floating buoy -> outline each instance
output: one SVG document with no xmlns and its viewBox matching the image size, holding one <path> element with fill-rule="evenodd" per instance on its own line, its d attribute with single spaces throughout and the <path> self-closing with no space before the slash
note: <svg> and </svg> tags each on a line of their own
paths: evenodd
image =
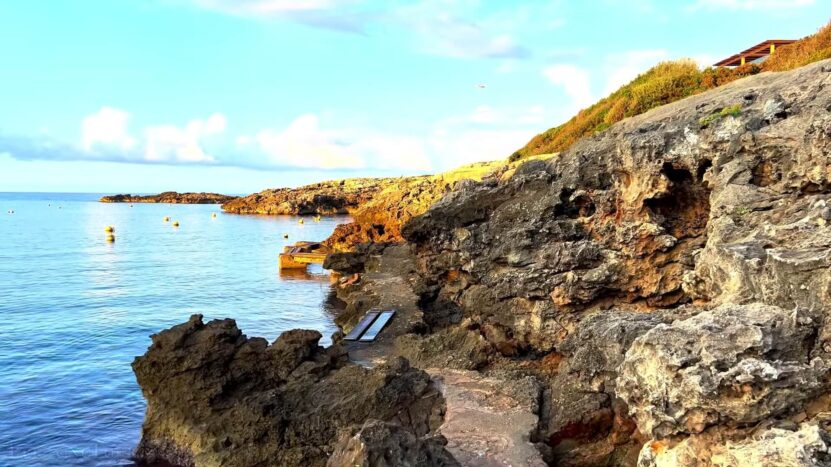
<svg viewBox="0 0 831 467">
<path fill-rule="evenodd" d="M 107 234 L 106 241 L 110 243 L 116 242 L 115 241 L 115 237 L 113 234 L 109 234 L 108 236 Z"/>
<path fill-rule="evenodd" d="M 315 223 L 316 222 L 320 222 L 321 220 L 321 216 L 319 216 L 319 215 L 314 218 Z"/>
<path fill-rule="evenodd" d="M 129 204 L 131 205 L 128 207 L 133 208 L 133 204 Z"/>
<path fill-rule="evenodd" d="M 115 230 L 113 226 L 106 226 L 105 228 L 105 232 L 110 233 L 114 233 Z"/>
<path fill-rule="evenodd" d="M 170 221 L 170 217 L 169 216 L 165 216 L 163 219 L 164 222 L 168 222 Z"/>
<path fill-rule="evenodd" d="M 217 214 L 216 213 L 212 213 L 212 218 L 215 218 L 213 219 L 217 218 Z"/>
<path fill-rule="evenodd" d="M 174 226 L 172 227 L 179 227 L 179 225 L 180 225 L 178 221 L 174 221 L 172 225 Z"/>
<path fill-rule="evenodd" d="M 301 219 L 297 222 L 300 224 L 304 224 L 304 220 L 302 219 Z"/>
</svg>

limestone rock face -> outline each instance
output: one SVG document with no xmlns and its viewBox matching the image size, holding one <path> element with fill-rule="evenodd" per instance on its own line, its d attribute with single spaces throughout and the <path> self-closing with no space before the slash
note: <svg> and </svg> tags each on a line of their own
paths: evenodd
<svg viewBox="0 0 831 467">
<path fill-rule="evenodd" d="M 376 421 L 365 422 L 358 433 L 353 436 L 344 436 L 335 447 L 335 451 L 326 463 L 327 467 L 419 467 L 424 466 L 447 467 L 455 467 L 460 464 L 445 450 L 446 440 L 440 435 L 423 438 L 418 438 L 410 432 L 397 425 Z"/>
<path fill-rule="evenodd" d="M 190 193 L 164 192 L 157 195 L 139 196 L 141 195 L 120 194 L 102 197 L 99 201 L 107 203 L 158 203 L 181 204 L 222 204 L 230 201 L 236 199 L 236 197 L 212 193 Z"/>
<path fill-rule="evenodd" d="M 480 360 L 485 368 L 505 359 L 534 361 L 544 384 L 539 435 L 551 448 L 550 460 L 559 465 L 634 465 L 644 442 L 657 454 L 686 443 L 704 443 L 693 452 L 703 460 L 710 448 L 724 453 L 752 449 L 758 433 L 747 433 L 748 426 L 786 430 L 778 422 L 803 413 L 794 423 L 813 423 L 824 440 L 828 428 L 814 423 L 822 410 L 805 411 L 828 392 L 831 345 L 831 87 L 831 60 L 783 73 L 762 73 L 627 119 L 549 159 L 526 162 L 507 175 L 460 184 L 401 230 L 416 256 L 415 289 L 434 337 L 476 333 L 501 355 Z M 787 447 L 764 451 L 768 459 L 790 459 Z M 770 446 L 794 437 L 783 432 L 771 431 Z M 736 105 L 741 109 L 736 115 L 708 118 Z M 468 347 L 447 345 L 448 352 L 468 352 Z M 709 465 L 679 458 L 674 465 Z"/>
<path fill-rule="evenodd" d="M 827 430 L 814 423 L 804 423 L 796 429 L 765 428 L 738 440 L 732 440 L 720 433 L 690 437 L 673 446 L 666 446 L 655 443 L 648 443 L 643 447 L 638 460 L 638 467 L 677 467 L 686 466 L 709 467 L 760 467 L 765 466 L 788 467 L 821 467 L 831 464 L 831 438 Z"/>
<path fill-rule="evenodd" d="M 520 346 L 540 352 L 553 351 L 580 319 L 579 313 L 622 303 L 641 309 L 671 308 L 694 300 L 727 303 L 764 302 L 789 309 L 797 305 L 811 309 L 829 305 L 831 230 L 823 216 L 831 190 L 831 95 L 829 62 L 820 62 L 791 72 L 757 75 L 626 120 L 546 161 L 532 161 L 518 167 L 512 176 L 464 184 L 440 200 L 427 213 L 412 220 L 401 232 L 415 247 L 421 279 L 420 291 L 424 302 L 456 307 L 476 322 L 501 327 Z M 738 115 L 720 118 L 702 127 L 701 119 L 737 104 L 742 109 Z M 786 109 L 769 115 L 772 107 Z"/>
<path fill-rule="evenodd" d="M 149 463 L 167 462 L 176 465 L 325 465 L 340 436 L 352 436 L 369 419 L 397 424 L 396 435 L 412 445 L 408 436 L 419 438 L 428 434 L 440 424 L 444 400 L 424 372 L 410 367 L 406 360 L 398 359 L 370 370 L 347 362 L 339 347 L 322 348 L 316 345 L 321 335 L 314 331 L 291 331 L 284 333 L 271 345 L 261 338 L 246 338 L 231 320 L 219 320 L 203 324 L 201 316 L 195 315 L 187 322 L 153 336 L 153 343 L 145 355 L 137 358 L 132 366 L 147 403 L 147 410 L 136 458 Z M 440 449 L 432 445 L 428 451 L 438 455 Z"/>
<path fill-rule="evenodd" d="M 828 365 L 821 358 L 810 359 L 820 325 L 816 318 L 798 310 L 790 311 L 773 306 L 755 305 L 725 305 L 670 324 L 659 324 L 635 340 L 627 352 L 617 380 L 617 395 L 627 403 L 642 433 L 657 438 L 663 438 L 680 433 L 699 433 L 711 425 L 734 425 L 754 423 L 799 407 L 806 401 L 827 390 Z"/>
</svg>

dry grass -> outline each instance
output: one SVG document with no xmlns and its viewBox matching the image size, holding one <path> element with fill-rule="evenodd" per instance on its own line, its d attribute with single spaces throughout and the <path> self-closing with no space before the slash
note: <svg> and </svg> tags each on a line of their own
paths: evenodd
<svg viewBox="0 0 831 467">
<path fill-rule="evenodd" d="M 684 60 L 660 63 L 597 103 L 581 111 L 569 121 L 536 136 L 524 147 L 515 152 L 508 160 L 515 161 L 535 155 L 561 152 L 582 138 L 605 130 L 615 123 L 629 117 L 641 114 L 649 110 L 763 71 L 787 71 L 820 60 L 831 57 L 831 22 L 815 34 L 790 45 L 780 47 L 772 57 L 760 65 L 750 64 L 735 68 L 708 68 L 702 71 L 691 60 Z"/>
<path fill-rule="evenodd" d="M 807 37 L 795 43 L 778 48 L 776 52 L 766 61 L 762 65 L 763 71 L 785 71 L 797 68 L 824 59 L 831 58 L 831 23 L 822 28 L 815 34 Z"/>
</svg>

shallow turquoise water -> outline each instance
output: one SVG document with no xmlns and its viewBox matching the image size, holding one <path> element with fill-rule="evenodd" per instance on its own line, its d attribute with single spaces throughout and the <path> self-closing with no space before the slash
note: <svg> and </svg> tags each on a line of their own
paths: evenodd
<svg viewBox="0 0 831 467">
<path fill-rule="evenodd" d="M 103 204 L 95 201 L 99 195 L 27 194 L 0 193 L 0 465 L 131 465 L 130 454 L 139 439 L 144 403 L 129 363 L 148 348 L 150 334 L 186 320 L 191 314 L 202 313 L 206 319 L 232 317 L 246 334 L 274 339 L 285 329 L 300 328 L 321 330 L 326 344 L 334 330 L 328 274 L 313 265 L 308 274 L 280 275 L 276 258 L 283 245 L 299 240 L 323 240 L 345 217 L 332 217 L 299 225 L 296 217 L 239 216 L 222 213 L 218 205 Z M 116 227 L 116 243 L 106 243 L 104 229 L 108 224 Z M 163 221 L 164 215 L 182 223 L 178 230 Z"/>
</svg>

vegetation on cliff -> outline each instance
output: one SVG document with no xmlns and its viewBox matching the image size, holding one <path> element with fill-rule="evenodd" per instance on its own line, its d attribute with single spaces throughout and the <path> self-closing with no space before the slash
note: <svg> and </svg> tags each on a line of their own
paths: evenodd
<svg viewBox="0 0 831 467">
<path fill-rule="evenodd" d="M 691 59 L 660 63 L 600 101 L 580 112 L 564 124 L 550 129 L 536 136 L 522 148 L 511 155 L 510 160 L 515 161 L 534 155 L 561 152 L 582 138 L 606 130 L 613 124 L 626 118 L 641 114 L 652 109 L 723 85 L 741 78 L 765 71 L 788 71 L 827 58 L 831 58 L 831 22 L 815 34 L 789 45 L 780 47 L 769 59 L 760 64 L 748 64 L 732 69 L 722 67 L 700 70 Z"/>
</svg>

